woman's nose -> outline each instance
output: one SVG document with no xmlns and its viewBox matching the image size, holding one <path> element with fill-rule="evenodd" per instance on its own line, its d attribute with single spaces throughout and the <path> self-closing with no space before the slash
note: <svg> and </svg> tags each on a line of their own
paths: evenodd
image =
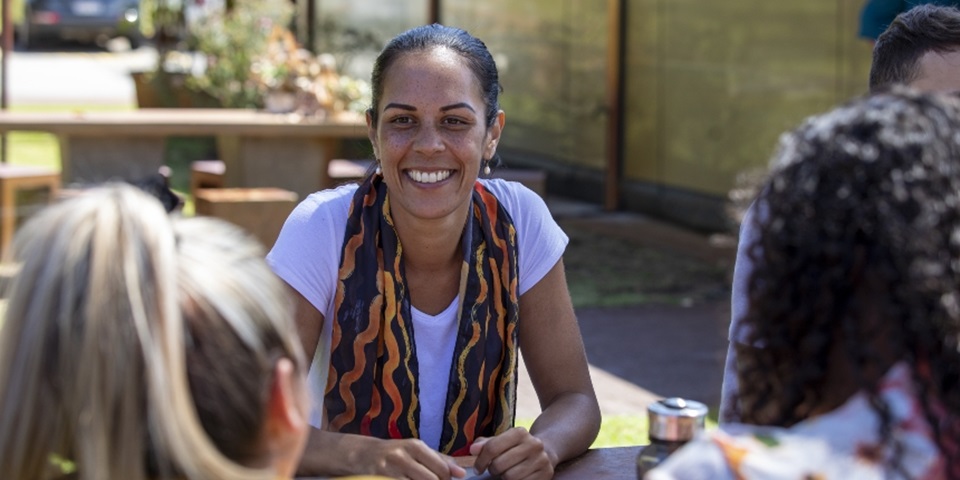
<svg viewBox="0 0 960 480">
<path fill-rule="evenodd" d="M 420 127 L 414 140 L 414 148 L 419 153 L 428 154 L 432 154 L 440 152 L 446 148 L 441 134 L 438 130 L 437 126 L 430 124 L 425 124 Z"/>
</svg>

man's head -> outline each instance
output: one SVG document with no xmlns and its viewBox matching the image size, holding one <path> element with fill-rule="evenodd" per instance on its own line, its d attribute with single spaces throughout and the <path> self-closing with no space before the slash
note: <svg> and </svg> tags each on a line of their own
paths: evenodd
<svg viewBox="0 0 960 480">
<path fill-rule="evenodd" d="M 869 82 L 871 93 L 896 84 L 903 84 L 926 91 L 960 91 L 960 9 L 924 4 L 900 14 L 880 36 L 875 44 Z"/>
</svg>

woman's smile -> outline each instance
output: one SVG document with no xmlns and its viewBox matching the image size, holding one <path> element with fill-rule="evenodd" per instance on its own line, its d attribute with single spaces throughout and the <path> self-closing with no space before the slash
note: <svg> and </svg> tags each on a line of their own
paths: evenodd
<svg viewBox="0 0 960 480">
<path fill-rule="evenodd" d="M 437 184 L 446 180 L 452 176 L 455 172 L 454 170 L 437 170 L 431 171 L 412 169 L 404 170 L 406 177 L 414 182 L 422 184 Z"/>
</svg>

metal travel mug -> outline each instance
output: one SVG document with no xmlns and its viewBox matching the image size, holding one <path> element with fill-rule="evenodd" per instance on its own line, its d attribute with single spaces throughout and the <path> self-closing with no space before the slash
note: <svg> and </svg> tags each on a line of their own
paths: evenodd
<svg viewBox="0 0 960 480">
<path fill-rule="evenodd" d="M 648 406 L 648 433 L 650 444 L 642 449 L 637 458 L 637 478 L 641 480 L 648 471 L 656 466 L 704 429 L 708 408 L 702 403 L 677 397 L 671 397 L 656 402 Z"/>
</svg>

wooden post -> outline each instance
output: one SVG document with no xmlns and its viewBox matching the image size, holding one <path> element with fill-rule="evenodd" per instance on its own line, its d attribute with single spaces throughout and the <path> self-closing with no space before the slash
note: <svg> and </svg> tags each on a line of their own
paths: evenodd
<svg viewBox="0 0 960 480">
<path fill-rule="evenodd" d="M 306 16 L 305 40 L 308 50 L 315 54 L 321 53 L 317 51 L 316 38 L 317 10 L 316 0 L 302 0 L 306 2 L 306 6 L 305 18 Z"/>
<path fill-rule="evenodd" d="M 428 23 L 442 23 L 441 16 L 441 0 L 430 0 L 428 3 Z"/>
<path fill-rule="evenodd" d="M 2 49 L 2 60 L 0 60 L 0 110 L 7 110 L 8 106 L 8 83 L 9 77 L 8 73 L 9 59 L 13 49 L 13 28 L 10 7 L 10 0 L 2 0 L 2 13 L 0 13 L 0 21 L 2 21 L 2 37 L 0 41 Z M 0 135 L 0 163 L 6 163 L 8 158 L 7 151 L 7 135 L 4 133 Z"/>
<path fill-rule="evenodd" d="M 616 211 L 619 205 L 621 172 L 622 168 L 623 132 L 624 70 L 626 37 L 626 0 L 608 0 L 608 15 L 609 27 L 607 73 L 606 71 L 608 116 L 606 163 L 604 185 L 604 209 L 608 211 Z"/>
</svg>

